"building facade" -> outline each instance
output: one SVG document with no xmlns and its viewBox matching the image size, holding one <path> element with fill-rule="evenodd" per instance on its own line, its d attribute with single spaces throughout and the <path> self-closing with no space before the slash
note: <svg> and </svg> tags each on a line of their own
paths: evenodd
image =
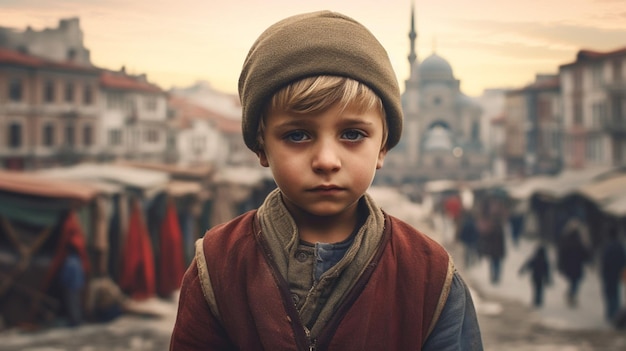
<svg viewBox="0 0 626 351">
<path fill-rule="evenodd" d="M 235 94 L 224 93 L 216 90 L 206 81 L 199 81 L 190 86 L 172 89 L 169 91 L 170 95 L 179 97 L 186 100 L 190 103 L 195 105 L 208 111 L 214 116 L 219 116 L 219 118 L 211 118 L 212 122 L 227 143 L 220 145 L 220 153 L 226 156 L 228 165 L 245 166 L 258 166 L 258 158 L 252 151 L 248 149 L 243 140 L 241 128 L 241 118 L 242 114 L 241 107 L 238 96 Z"/>
<path fill-rule="evenodd" d="M 125 159 L 129 160 L 161 162 L 164 160 L 168 146 L 168 132 L 167 93 L 159 87 L 149 82 L 144 74 L 137 76 L 126 74 L 124 67 L 119 71 L 104 70 L 100 76 L 100 94 L 101 126 L 102 150 L 104 159 Z"/>
<path fill-rule="evenodd" d="M 80 27 L 80 23 L 79 18 L 75 18 L 60 19 L 58 27 L 54 28 L 47 28 L 40 31 L 33 30 L 30 26 L 23 31 L 14 30 L 10 28 L 0 27 L 0 47 L 11 49 L 22 53 L 62 62 L 67 61 L 86 66 L 91 65 L 90 52 L 84 45 L 83 33 Z"/>
<path fill-rule="evenodd" d="M 507 175 L 515 177 L 537 174 L 556 174 L 562 169 L 562 137 L 561 133 L 562 115 L 560 87 L 558 75 L 546 74 L 538 74 L 534 82 L 520 89 L 511 90 L 506 93 L 506 97 L 504 121 L 506 131 L 505 154 L 507 169 Z"/>
<path fill-rule="evenodd" d="M 580 50 L 574 62 L 559 66 L 559 72 L 563 103 L 564 155 L 565 166 L 569 168 L 581 168 L 591 166 L 614 166 L 626 164 L 626 47 L 610 52 L 597 52 L 589 50 Z"/>
<path fill-rule="evenodd" d="M 62 62 L 51 61 L 5 48 L 0 48 L 0 136 L 0 167 L 10 169 L 35 169 L 48 166 L 73 163 L 94 158 L 97 154 L 99 122 L 98 95 L 100 71 L 95 68 L 66 61 Z"/>
</svg>

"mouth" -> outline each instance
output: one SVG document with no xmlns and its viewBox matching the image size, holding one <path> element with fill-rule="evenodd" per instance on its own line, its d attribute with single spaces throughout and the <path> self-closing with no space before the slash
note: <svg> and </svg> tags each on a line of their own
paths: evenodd
<svg viewBox="0 0 626 351">
<path fill-rule="evenodd" d="M 322 193 L 326 193 L 335 192 L 343 190 L 343 188 L 335 185 L 321 185 L 311 189 L 310 191 L 315 192 Z"/>
</svg>

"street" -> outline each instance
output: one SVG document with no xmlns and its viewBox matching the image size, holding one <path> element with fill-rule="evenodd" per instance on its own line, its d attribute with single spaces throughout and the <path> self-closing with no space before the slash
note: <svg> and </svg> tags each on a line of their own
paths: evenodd
<svg viewBox="0 0 626 351">
<path fill-rule="evenodd" d="M 524 350 L 543 351 L 558 350 L 575 351 L 598 350 L 626 350 L 626 334 L 622 331 L 617 331 L 607 328 L 599 330 L 576 330 L 551 328 L 542 323 L 541 316 L 526 303 L 515 299 L 486 296 L 480 297 L 474 289 L 474 297 L 481 327 L 485 350 Z M 152 317 L 128 315 L 108 324 L 92 324 L 73 329 L 67 328 L 59 328 L 33 333 L 21 333 L 13 331 L 0 334 L 0 350 L 7 351 L 102 351 L 106 350 L 127 351 L 167 350 L 176 307 L 175 301 L 166 302 L 152 301 L 161 313 Z"/>
<path fill-rule="evenodd" d="M 374 197 L 390 213 L 397 215 L 444 244 L 453 257 L 462 275 L 470 287 L 479 318 L 485 350 L 522 350 L 545 351 L 556 350 L 575 351 L 598 350 L 626 350 L 626 333 L 612 329 L 602 318 L 602 302 L 598 292 L 597 279 L 590 267 L 581 288 L 581 302 L 577 309 L 567 308 L 562 300 L 565 283 L 557 277 L 546 293 L 546 303 L 543 309 L 533 309 L 530 305 L 530 289 L 528 277 L 516 275 L 522 260 L 533 250 L 533 240 L 522 241 L 516 246 L 509 242 L 507 256 L 504 263 L 502 283 L 493 287 L 488 280 L 488 268 L 484 260 L 470 267 L 460 266 L 462 250 L 456 243 L 445 241 L 446 235 L 441 233 L 441 224 L 433 220 L 424 221 L 424 212 L 413 204 L 405 203 L 386 192 L 377 192 Z M 30 333 L 11 330 L 0 333 L 0 351 L 102 351 L 107 350 L 128 351 L 151 350 L 167 350 L 176 312 L 176 299 L 169 301 L 152 299 L 142 303 L 141 309 L 152 313 L 137 315 L 126 315 L 110 323 L 85 325 L 77 328 L 56 328 Z"/>
</svg>

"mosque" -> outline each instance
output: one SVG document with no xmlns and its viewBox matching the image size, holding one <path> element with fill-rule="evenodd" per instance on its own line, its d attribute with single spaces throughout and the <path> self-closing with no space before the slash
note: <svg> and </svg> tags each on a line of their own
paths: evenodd
<svg viewBox="0 0 626 351">
<path fill-rule="evenodd" d="M 399 144 L 387 154 L 384 167 L 379 172 L 376 179 L 378 183 L 398 185 L 405 184 L 419 184 L 427 181 L 444 179 L 457 180 L 471 180 L 480 179 L 489 167 L 489 158 L 483 147 L 480 135 L 482 109 L 478 103 L 461 92 L 459 80 L 455 78 L 451 64 L 433 50 L 432 54 L 419 63 L 416 48 L 417 34 L 415 30 L 414 8 L 411 13 L 410 52 L 408 59 L 410 66 L 410 77 L 406 80 L 402 100 L 404 119 L 403 134 Z"/>
</svg>

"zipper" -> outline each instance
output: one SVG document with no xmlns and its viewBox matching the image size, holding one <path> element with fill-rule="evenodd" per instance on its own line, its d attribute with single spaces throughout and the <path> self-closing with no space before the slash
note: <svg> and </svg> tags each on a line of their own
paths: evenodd
<svg viewBox="0 0 626 351">
<path fill-rule="evenodd" d="M 304 330 L 308 341 L 309 347 L 309 351 L 315 351 L 316 349 L 316 339 L 311 339 L 310 330 L 306 327 L 304 327 Z"/>
</svg>

